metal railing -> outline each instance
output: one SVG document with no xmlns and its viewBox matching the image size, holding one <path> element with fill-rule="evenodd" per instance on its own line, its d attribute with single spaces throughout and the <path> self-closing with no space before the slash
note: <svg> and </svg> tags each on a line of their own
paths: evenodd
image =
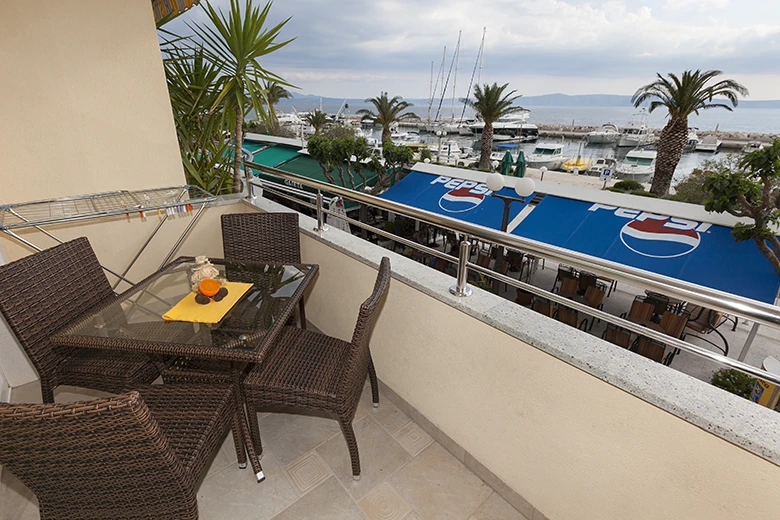
<svg viewBox="0 0 780 520">
<path fill-rule="evenodd" d="M 616 280 L 644 287 L 678 299 L 780 329 L 780 308 L 775 306 L 635 268 L 460 220 L 302 176 L 253 163 L 247 161 L 246 166 L 317 190 L 316 204 L 305 204 L 317 212 L 318 232 L 322 233 L 328 230 L 324 223 L 325 215 L 330 215 L 384 237 L 457 265 L 457 283 L 449 290 L 457 296 L 466 297 L 472 292 L 466 283 L 469 269 L 498 281 L 529 292 L 669 346 L 690 353 L 780 386 L 780 376 L 632 322 L 470 262 L 470 244 L 467 238 L 461 242 L 458 258 L 329 210 L 319 202 L 323 191 L 439 227 L 448 229 L 479 240 L 552 260 Z M 270 189 L 275 195 L 301 202 L 292 196 Z M 267 189 L 267 182 L 255 179 L 257 184 Z"/>
</svg>

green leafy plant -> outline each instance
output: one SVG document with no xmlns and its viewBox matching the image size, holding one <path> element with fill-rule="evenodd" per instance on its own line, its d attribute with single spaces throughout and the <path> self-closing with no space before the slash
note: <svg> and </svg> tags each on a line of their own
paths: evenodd
<svg viewBox="0 0 780 520">
<path fill-rule="evenodd" d="M 727 212 L 735 216 L 752 219 L 751 223 L 737 222 L 732 231 L 732 235 L 736 241 L 753 240 L 760 251 L 771 264 L 780 277 L 780 242 L 777 236 L 777 230 L 780 225 L 780 139 L 776 139 L 771 147 L 755 151 L 743 157 L 735 168 L 725 166 L 710 173 L 703 186 L 706 193 L 705 210 L 720 213 Z"/>
<path fill-rule="evenodd" d="M 475 85 L 474 99 L 465 99 L 461 100 L 475 110 L 477 117 L 484 122 L 481 144 L 481 152 L 479 164 L 479 169 L 489 171 L 491 167 L 490 156 L 493 144 L 493 124 L 502 117 L 523 110 L 521 106 L 515 106 L 514 102 L 522 96 L 516 94 L 516 89 L 505 93 L 508 87 L 508 83 L 501 85 L 495 84 Z"/>
<path fill-rule="evenodd" d="M 750 399 L 756 379 L 735 369 L 722 369 L 715 372 L 711 379 L 711 384 L 717 387 L 744 398 Z"/>
<path fill-rule="evenodd" d="M 314 128 L 315 132 L 314 135 L 320 135 L 325 127 L 331 123 L 330 118 L 323 112 L 319 110 L 315 110 L 313 113 L 310 113 L 305 116 L 305 121 Z"/>
<path fill-rule="evenodd" d="M 652 112 L 659 108 L 665 108 L 668 112 L 669 119 L 662 131 L 657 146 L 658 151 L 651 191 L 659 196 L 666 196 L 670 188 L 674 172 L 680 160 L 688 136 L 688 117 L 701 111 L 716 108 L 723 108 L 730 111 L 738 105 L 738 96 L 748 96 L 748 90 L 742 85 L 731 79 L 717 80 L 718 76 L 722 76 L 722 71 L 712 70 L 703 72 L 699 70 L 687 70 L 680 76 L 670 73 L 666 77 L 656 73 L 657 80 L 638 89 L 631 100 L 637 108 L 650 101 L 649 111 Z M 719 102 L 714 98 L 725 98 L 730 104 Z"/>
<path fill-rule="evenodd" d="M 627 180 L 622 180 L 616 183 L 613 187 L 614 188 L 628 192 L 633 191 L 644 191 L 645 189 L 643 184 L 635 180 L 629 179 Z"/>
<path fill-rule="evenodd" d="M 428 159 L 429 161 L 433 160 L 433 155 L 430 149 L 427 146 L 420 149 L 420 161 L 425 161 L 423 160 Z"/>
<path fill-rule="evenodd" d="M 321 135 L 323 135 L 331 139 L 347 137 L 356 138 L 356 132 L 354 128 L 336 124 L 326 126 Z"/>
<path fill-rule="evenodd" d="M 240 151 L 243 140 L 243 122 L 251 107 L 260 119 L 272 122 L 265 107 L 269 106 L 266 82 L 271 81 L 280 85 L 289 86 L 282 78 L 262 67 L 259 60 L 294 40 L 277 41 L 282 28 L 287 24 L 289 18 L 270 28 L 265 27 L 272 3 L 268 2 L 262 9 L 254 6 L 252 0 L 246 0 L 243 10 L 237 0 L 231 0 L 227 15 L 206 2 L 202 4 L 209 24 L 187 24 L 202 42 L 205 52 L 212 61 L 220 64 L 219 93 L 212 108 L 222 103 L 225 115 L 232 114 L 232 135 L 235 149 Z M 240 192 L 243 157 L 240 152 L 233 155 L 233 192 Z"/>
</svg>

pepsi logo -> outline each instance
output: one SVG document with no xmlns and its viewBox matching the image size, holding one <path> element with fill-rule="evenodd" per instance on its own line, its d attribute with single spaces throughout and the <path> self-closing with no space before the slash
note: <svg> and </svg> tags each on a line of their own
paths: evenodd
<svg viewBox="0 0 780 520">
<path fill-rule="evenodd" d="M 476 193 L 468 187 L 461 187 L 447 192 L 439 199 L 439 207 L 443 210 L 452 213 L 460 213 L 474 209 L 482 203 L 484 199 L 484 194 Z"/>
<path fill-rule="evenodd" d="M 643 256 L 654 258 L 675 258 L 691 253 L 699 246 L 701 239 L 699 232 L 693 229 L 680 229 L 676 227 L 669 227 L 669 219 L 660 220 L 648 218 L 644 220 L 632 220 L 625 224 L 620 232 L 620 238 L 624 245 L 634 252 Z"/>
</svg>

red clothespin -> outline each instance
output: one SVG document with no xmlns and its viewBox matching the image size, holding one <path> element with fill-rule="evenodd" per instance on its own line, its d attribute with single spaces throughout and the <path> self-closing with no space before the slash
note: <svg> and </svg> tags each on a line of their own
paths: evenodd
<svg viewBox="0 0 780 520">
<path fill-rule="evenodd" d="M 121 204 L 125 210 L 126 212 L 128 208 L 125 202 L 120 200 Z M 126 213 L 126 217 L 128 222 L 130 221 L 130 214 L 128 213 Z"/>
</svg>

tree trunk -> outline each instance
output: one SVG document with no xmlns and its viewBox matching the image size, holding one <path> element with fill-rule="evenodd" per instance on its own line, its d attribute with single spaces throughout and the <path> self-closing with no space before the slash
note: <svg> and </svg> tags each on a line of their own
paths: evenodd
<svg viewBox="0 0 780 520">
<path fill-rule="evenodd" d="M 391 132 L 389 126 L 385 126 L 384 128 L 383 126 L 381 141 L 382 139 L 382 144 L 387 143 L 385 142 L 391 141 Z"/>
<path fill-rule="evenodd" d="M 759 237 L 754 237 L 754 241 L 755 241 L 758 248 L 771 264 L 773 267 L 777 275 L 780 276 L 780 258 L 775 250 L 769 247 L 764 239 Z"/>
<path fill-rule="evenodd" d="M 493 130 L 492 123 L 488 123 L 486 122 L 483 128 L 481 144 L 481 154 L 478 169 L 485 170 L 491 170 L 490 158 L 493 142 Z"/>
<path fill-rule="evenodd" d="M 687 118 L 672 118 L 662 130 L 657 147 L 657 156 L 654 175 L 651 187 L 650 192 L 662 197 L 667 196 L 672 181 L 673 175 L 682 155 L 687 140 L 688 130 L 688 125 Z"/>
<path fill-rule="evenodd" d="M 233 182 L 233 193 L 241 193 L 242 189 L 242 178 L 241 174 L 243 158 L 242 152 L 243 134 L 243 113 L 240 106 L 236 104 L 236 115 L 234 136 L 235 140 Z"/>
</svg>

